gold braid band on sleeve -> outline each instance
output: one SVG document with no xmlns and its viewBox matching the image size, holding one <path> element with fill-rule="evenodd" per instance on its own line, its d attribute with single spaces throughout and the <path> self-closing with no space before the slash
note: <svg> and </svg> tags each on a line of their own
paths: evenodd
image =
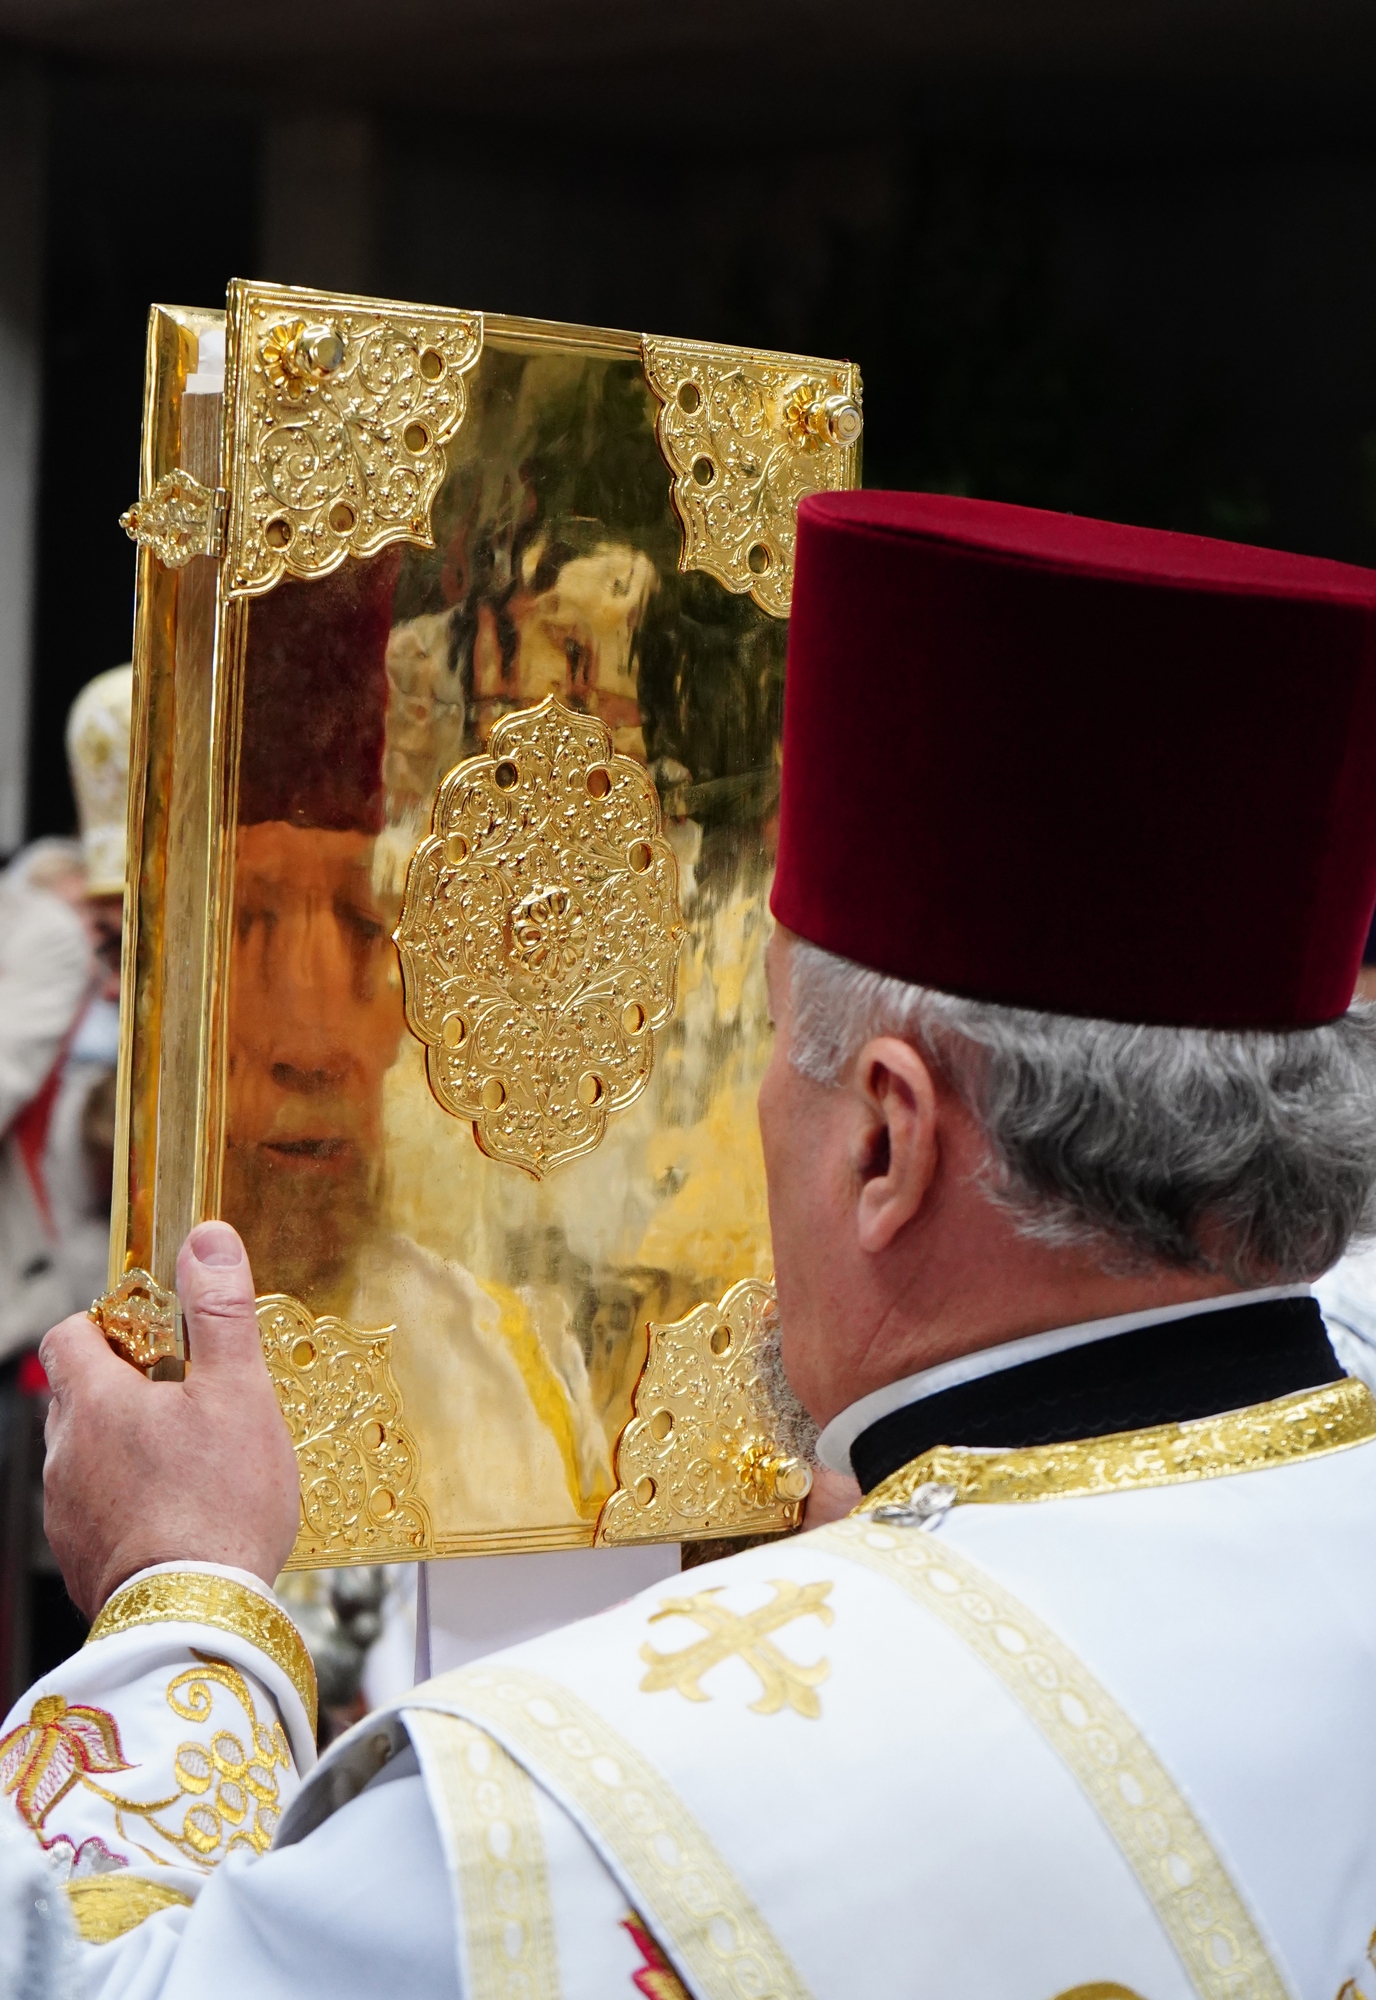
<svg viewBox="0 0 1376 2000">
<path fill-rule="evenodd" d="M 297 1628 L 275 1600 L 231 1578 L 190 1571 L 172 1571 L 153 1575 L 124 1586 L 108 1600 L 91 1627 L 86 1644 L 149 1624 L 173 1622 L 207 1626 L 249 1641 L 286 1674 L 302 1701 L 313 1732 L 317 1724 L 318 1698 L 314 1666 Z"/>
</svg>

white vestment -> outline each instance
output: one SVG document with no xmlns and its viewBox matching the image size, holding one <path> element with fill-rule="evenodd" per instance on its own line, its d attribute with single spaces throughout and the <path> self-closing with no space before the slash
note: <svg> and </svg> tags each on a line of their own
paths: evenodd
<svg viewBox="0 0 1376 2000">
<path fill-rule="evenodd" d="M 460 1668 L 356 1726 L 305 1780 L 307 1721 L 293 1673 L 221 1626 L 142 1624 L 93 1643 L 31 1692 L 6 1722 L 0 1783 L 33 1745 L 39 1707 L 51 1732 L 79 1705 L 118 1721 L 124 1769 L 75 1779 L 41 1820 L 31 1781 L 27 1816 L 43 1839 L 78 1857 L 73 1904 L 85 1935 L 87 1991 L 105 2000 L 541 1996 L 596 2000 L 691 1993 L 698 1999 L 959 1999 L 1333 2000 L 1348 1979 L 1369 1996 L 1375 1910 L 1376 1438 L 1292 1454 L 1285 1427 L 1323 1431 L 1291 1398 L 1219 1423 L 1228 1435 L 1263 1441 L 1244 1469 L 1027 1504 L 958 1504 L 931 1525 L 869 1513 L 660 1583 L 610 1612 Z M 1348 1383 L 1324 1394 L 1369 1415 L 1364 1390 Z M 274 1851 L 254 1854 L 280 1810 Z M 263 1761 L 249 1782 L 249 1738 Z"/>
</svg>

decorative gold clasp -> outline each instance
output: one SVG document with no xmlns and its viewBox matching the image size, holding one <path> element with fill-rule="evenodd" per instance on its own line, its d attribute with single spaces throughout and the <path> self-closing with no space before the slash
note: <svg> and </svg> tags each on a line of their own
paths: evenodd
<svg viewBox="0 0 1376 2000">
<path fill-rule="evenodd" d="M 92 1302 L 88 1316 L 97 1324 L 114 1351 L 136 1368 L 153 1374 L 155 1379 L 181 1379 L 185 1369 L 184 1355 L 179 1333 L 179 1307 L 175 1295 L 162 1287 L 147 1271 L 136 1268 L 126 1273 L 116 1286 Z"/>
<path fill-rule="evenodd" d="M 167 568 L 182 568 L 199 554 L 218 559 L 223 556 L 227 499 L 224 489 L 209 489 L 181 469 L 162 476 L 149 495 L 143 496 L 120 516 L 120 524 L 135 543 L 147 547 Z"/>
<path fill-rule="evenodd" d="M 675 1323 L 650 1325 L 648 1359 L 635 1395 L 634 1415 L 621 1435 L 616 1454 L 617 1487 L 602 1511 L 595 1537 L 599 1545 L 780 1533 L 797 1528 L 814 1479 L 807 1464 L 781 1446 L 765 1358 L 775 1333 L 776 1300 L 773 1286 L 749 1279 L 734 1286 L 717 1305 L 703 1304 Z"/>
</svg>

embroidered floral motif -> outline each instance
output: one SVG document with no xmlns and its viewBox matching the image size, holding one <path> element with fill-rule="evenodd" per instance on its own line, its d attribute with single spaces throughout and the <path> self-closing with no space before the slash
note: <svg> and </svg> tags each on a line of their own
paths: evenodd
<svg viewBox="0 0 1376 2000">
<path fill-rule="evenodd" d="M 68 1704 L 64 1697 L 54 1694 L 38 1698 L 27 1722 L 16 1727 L 0 1743 L 0 1784 L 6 1794 L 13 1795 L 17 1811 L 32 1831 L 38 1832 L 51 1809 L 77 1784 L 96 1774 L 112 1774 L 133 1768 L 125 1759 L 115 1719 L 105 1710 L 81 1704 Z"/>
<path fill-rule="evenodd" d="M 686 1990 L 639 1916 L 633 1912 L 621 1921 L 641 1953 L 644 1965 L 632 1973 L 632 1983 L 645 2000 L 690 2000 Z"/>
<path fill-rule="evenodd" d="M 0 1742 L 0 1780 L 35 1833 L 58 1800 L 78 1784 L 111 1808 L 117 1834 L 151 1859 L 166 1866 L 171 1857 L 132 1838 L 126 1822 L 132 1822 L 199 1869 L 206 1870 L 236 1846 L 264 1852 L 276 1828 L 279 1804 L 278 1768 L 290 1768 L 290 1754 L 281 1724 L 260 1720 L 245 1676 L 229 1664 L 197 1653 L 198 1665 L 174 1676 L 165 1693 L 168 1704 L 181 1719 L 204 1724 L 214 1720 L 215 1688 L 227 1690 L 243 1713 L 247 1730 L 218 1727 L 205 1739 L 180 1743 L 172 1769 L 178 1790 L 151 1800 L 132 1799 L 100 1783 L 102 1776 L 136 1768 L 125 1759 L 114 1718 L 102 1710 L 67 1704 L 61 1696 L 42 1696 L 25 1723 Z M 42 1842 L 54 1853 L 70 1855 L 77 1873 L 128 1864 L 96 1838 L 75 1842 L 69 1834 L 59 1834 Z M 185 1804 L 179 1825 L 174 1815 Z"/>
<path fill-rule="evenodd" d="M 77 1842 L 68 1834 L 60 1833 L 50 1839 L 39 1835 L 40 1843 L 58 1867 L 60 1879 L 67 1881 L 83 1880 L 128 1867 L 128 1857 L 113 1850 L 99 1836 L 91 1835 Z"/>
</svg>

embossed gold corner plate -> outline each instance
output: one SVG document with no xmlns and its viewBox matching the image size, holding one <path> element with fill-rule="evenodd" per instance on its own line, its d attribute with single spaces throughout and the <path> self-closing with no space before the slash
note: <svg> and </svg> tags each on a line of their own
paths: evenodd
<svg viewBox="0 0 1376 2000">
<path fill-rule="evenodd" d="M 598 1545 L 785 1532 L 798 1527 L 812 1480 L 809 1469 L 780 1446 L 763 1357 L 776 1329 L 776 1296 L 772 1285 L 744 1280 L 714 1305 L 703 1304 L 674 1324 L 651 1324 L 647 1362 L 635 1394 L 635 1414 L 620 1438 L 616 1459 L 618 1487 L 605 1504 L 596 1529 Z"/>
<path fill-rule="evenodd" d="M 482 1152 L 539 1177 L 598 1145 L 610 1115 L 630 1104 L 646 1087 L 653 1059 L 653 1037 L 672 1012 L 680 929 L 676 859 L 662 832 L 658 796 L 642 764 L 613 752 L 610 730 L 552 697 L 499 723 L 487 754 L 467 760 L 443 780 L 434 806 L 431 835 L 412 856 L 396 941 L 401 955 L 408 1025 L 427 1048 L 427 1074 L 436 1099 L 452 1115 L 470 1122 Z"/>
<path fill-rule="evenodd" d="M 297 1455 L 302 1485 L 302 1522 L 289 1564 L 293 1568 L 424 1555 L 434 1543 L 428 1511 L 416 1495 L 420 1472 L 419 1451 L 402 1417 L 400 1396 L 389 1363 L 390 1328 L 365 1333 L 330 1315 L 314 1317 L 299 1301 L 281 1293 L 258 1298 L 256 1305 L 265 1358 Z"/>
<path fill-rule="evenodd" d="M 366 557 L 399 540 L 431 546 L 430 511 L 446 471 L 444 448 L 464 419 L 468 397 L 465 378 L 480 357 L 483 335 L 482 315 L 393 305 L 282 287 L 235 283 L 230 290 L 230 313 L 240 329 L 225 390 L 231 401 L 231 473 L 234 495 L 228 530 L 227 582 L 230 595 L 260 595 L 286 575 L 303 578 L 329 575 L 349 556 Z"/>
<path fill-rule="evenodd" d="M 791 605 L 798 505 L 804 497 L 857 484 L 858 442 L 862 426 L 860 373 L 853 365 L 825 364 L 783 354 L 754 353 L 646 335 L 642 341 L 646 377 L 661 406 L 657 427 L 662 452 L 674 475 L 674 503 L 683 527 L 682 570 L 701 569 L 734 592 L 748 592 L 770 615 L 786 618 Z"/>
</svg>

